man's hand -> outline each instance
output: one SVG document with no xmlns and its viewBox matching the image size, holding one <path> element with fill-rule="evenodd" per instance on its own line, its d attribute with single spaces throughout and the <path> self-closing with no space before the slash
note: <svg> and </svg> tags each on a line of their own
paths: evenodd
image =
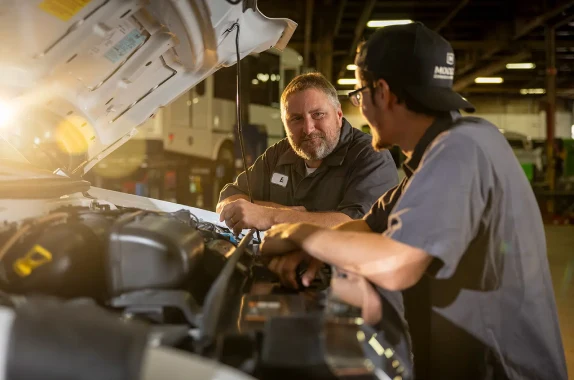
<svg viewBox="0 0 574 380">
<path fill-rule="evenodd" d="M 302 282 L 305 287 L 309 286 L 324 263 L 316 259 L 315 259 L 301 251 L 296 252 L 276 257 L 273 258 L 269 264 L 268 267 L 272 272 L 279 276 L 281 283 L 285 286 L 290 288 L 297 289 L 298 285 L 296 277 L 296 270 L 300 263 L 307 262 L 308 266 L 306 271 L 302 276 Z"/>
<path fill-rule="evenodd" d="M 353 306 L 361 308 L 362 316 L 363 320 L 368 324 L 373 325 L 377 324 L 382 318 L 382 304 L 379 295 L 372 285 L 362 276 L 335 268 L 334 269 L 331 282 L 332 295 L 342 301 Z"/>
<path fill-rule="evenodd" d="M 255 228 L 259 230 L 268 230 L 273 224 L 273 217 L 275 209 L 254 204 L 244 199 L 240 199 L 233 201 L 224 206 L 220 214 L 220 221 L 224 221 L 229 228 L 233 230 L 235 234 L 239 234 L 244 229 L 251 228 Z"/>
<path fill-rule="evenodd" d="M 216 207 L 216 212 L 220 214 L 224 208 L 224 207 L 230 203 L 239 199 L 243 199 L 248 200 L 250 199 L 245 195 L 241 194 L 236 194 L 224 199 L 217 204 Z"/>
<path fill-rule="evenodd" d="M 313 224 L 303 223 L 284 223 L 282 224 L 277 224 L 267 231 L 260 247 L 261 254 L 266 255 L 280 255 L 290 253 L 297 250 L 300 250 L 306 238 L 316 231 L 322 228 Z"/>
<path fill-rule="evenodd" d="M 273 258 L 268 266 L 271 271 L 278 275 L 283 285 L 291 288 L 298 289 L 298 284 L 296 278 L 296 270 L 299 264 L 304 261 L 308 262 L 308 267 L 302 278 L 302 282 L 304 286 L 308 287 L 323 264 L 320 260 L 313 258 L 301 250 L 302 244 L 307 236 L 321 228 L 312 224 L 300 223 L 294 224 L 280 224 L 273 227 L 266 232 L 265 237 L 260 247 L 260 251 L 262 255 L 273 256 L 278 256 Z"/>
</svg>

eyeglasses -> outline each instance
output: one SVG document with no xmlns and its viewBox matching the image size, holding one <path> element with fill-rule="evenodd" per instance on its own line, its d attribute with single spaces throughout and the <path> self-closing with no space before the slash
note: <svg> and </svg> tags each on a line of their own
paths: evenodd
<svg viewBox="0 0 574 380">
<path fill-rule="evenodd" d="M 366 90 L 365 89 L 369 88 L 369 86 L 364 86 L 356 90 L 352 91 L 348 94 L 348 97 L 351 102 L 355 107 L 359 107 L 361 103 L 362 95 L 362 91 Z"/>
</svg>

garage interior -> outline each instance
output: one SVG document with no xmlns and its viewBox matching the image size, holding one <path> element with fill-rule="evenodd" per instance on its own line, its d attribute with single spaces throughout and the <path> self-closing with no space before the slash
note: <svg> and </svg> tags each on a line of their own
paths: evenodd
<svg viewBox="0 0 574 380">
<path fill-rule="evenodd" d="M 571 378 L 574 371 L 574 230 L 572 223 L 574 199 L 574 139 L 574 1 L 512 0 L 389 1 L 379 0 L 306 0 L 287 2 L 260 0 L 258 6 L 262 12 L 270 17 L 288 17 L 300 24 L 289 45 L 300 53 L 307 68 L 320 71 L 337 84 L 345 115 L 354 127 L 359 127 L 365 123 L 357 109 L 346 100 L 346 93 L 354 88 L 352 66 L 357 45 L 368 38 L 377 28 L 370 27 L 391 20 L 419 21 L 438 32 L 452 44 L 456 58 L 454 88 L 476 106 L 475 116 L 483 117 L 497 125 L 502 131 L 526 136 L 534 146 L 543 148 L 544 169 L 530 178 L 546 222 L 547 245 L 568 367 Z M 562 160 L 562 174 L 556 172 L 554 164 L 557 157 Z"/>
<path fill-rule="evenodd" d="M 418 21 L 438 32 L 452 44 L 456 58 L 454 89 L 476 106 L 475 116 L 482 117 L 496 124 L 514 149 L 535 192 L 545 224 L 548 252 L 569 376 L 574 379 L 574 236 L 574 1 L 566 0 L 349 0 L 257 0 L 260 12 L 271 18 L 279 17 L 294 20 L 298 26 L 287 47 L 295 50 L 303 63 L 303 71 L 319 71 L 332 81 L 337 89 L 345 117 L 355 127 L 368 132 L 368 127 L 359 110 L 351 105 L 346 95 L 355 88 L 353 61 L 357 45 L 366 39 L 378 28 L 388 24 Z M 192 169 L 200 174 L 178 176 L 180 172 L 189 173 L 189 161 L 180 155 L 163 161 L 159 156 L 144 166 L 147 171 L 154 165 L 172 174 L 169 187 L 145 195 L 198 207 L 207 207 L 204 200 L 187 190 L 207 186 L 199 176 L 209 177 L 210 170 L 201 167 Z M 131 179 L 127 188 L 124 180 L 95 178 L 95 185 L 125 192 L 137 193 L 138 182 Z M 185 196 L 176 195 L 180 188 L 186 189 Z M 157 181 L 163 183 L 167 175 L 160 174 Z M 151 157 L 149 148 L 147 153 L 137 153 L 141 156 Z M 401 154 L 397 152 L 397 165 L 402 161 Z"/>
</svg>

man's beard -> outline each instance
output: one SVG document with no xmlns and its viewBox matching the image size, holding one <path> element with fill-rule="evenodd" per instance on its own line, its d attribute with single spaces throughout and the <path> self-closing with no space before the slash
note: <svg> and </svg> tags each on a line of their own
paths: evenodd
<svg viewBox="0 0 574 380">
<path fill-rule="evenodd" d="M 297 155 L 306 160 L 313 161 L 322 160 L 332 153 L 339 141 L 341 130 L 340 127 L 330 139 L 325 132 L 317 131 L 310 134 L 302 136 L 300 142 L 296 144 L 291 133 L 287 135 L 291 146 Z M 314 139 L 319 139 L 319 146 L 315 145 L 317 141 Z"/>
<path fill-rule="evenodd" d="M 377 151 L 381 151 L 387 149 L 389 149 L 394 146 L 394 144 L 390 142 L 382 140 L 379 133 L 378 133 L 374 127 L 370 125 L 371 132 L 372 136 L 372 145 L 374 150 Z"/>
</svg>

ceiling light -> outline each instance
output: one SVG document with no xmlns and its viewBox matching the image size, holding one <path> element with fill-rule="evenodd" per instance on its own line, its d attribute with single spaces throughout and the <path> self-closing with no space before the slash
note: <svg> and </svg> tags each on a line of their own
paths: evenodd
<svg viewBox="0 0 574 380">
<path fill-rule="evenodd" d="M 414 22 L 411 20 L 371 20 L 367 22 L 367 27 L 374 28 L 379 28 L 394 25 L 404 25 L 409 24 Z"/>
<path fill-rule="evenodd" d="M 520 90 L 520 94 L 524 95 L 533 94 L 545 94 L 546 92 L 547 91 L 543 88 L 532 88 L 528 89 L 522 89 Z"/>
<path fill-rule="evenodd" d="M 340 78 L 337 83 L 340 85 L 356 85 L 358 82 L 356 78 Z"/>
<path fill-rule="evenodd" d="M 475 78 L 475 83 L 482 84 L 498 84 L 503 83 L 503 78 L 499 77 L 479 77 Z"/>
<path fill-rule="evenodd" d="M 507 69 L 533 69 L 537 66 L 533 63 L 509 63 L 505 65 Z"/>
<path fill-rule="evenodd" d="M 347 70 L 349 70 L 353 71 L 357 69 L 357 66 L 354 64 L 350 64 L 346 66 Z"/>
</svg>

